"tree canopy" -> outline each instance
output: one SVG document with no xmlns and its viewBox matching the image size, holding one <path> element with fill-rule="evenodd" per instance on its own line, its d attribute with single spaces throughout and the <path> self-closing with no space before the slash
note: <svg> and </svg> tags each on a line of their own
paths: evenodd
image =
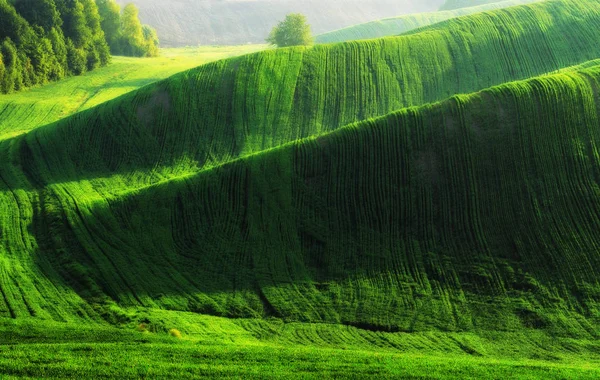
<svg viewBox="0 0 600 380">
<path fill-rule="evenodd" d="M 266 41 L 279 47 L 283 47 L 307 45 L 311 45 L 314 41 L 311 30 L 306 17 L 302 14 L 296 13 L 287 15 L 285 19 L 276 26 L 274 27 Z"/>
<path fill-rule="evenodd" d="M 158 54 L 158 38 L 155 31 L 151 27 L 141 25 L 136 7 L 131 4 L 126 6 L 121 17 L 119 6 L 112 0 L 0 0 L 0 93 L 6 93 L 60 79 L 70 75 L 77 75 L 107 64 L 110 60 L 110 53 L 137 56 L 153 56 Z"/>
<path fill-rule="evenodd" d="M 119 5 L 113 0 L 96 0 L 102 20 L 102 26 L 112 53 L 118 55 L 146 57 L 158 56 L 159 40 L 156 31 L 151 27 L 147 25 L 142 25 L 139 18 L 139 9 L 132 3 L 126 5 L 122 11 Z"/>
</svg>

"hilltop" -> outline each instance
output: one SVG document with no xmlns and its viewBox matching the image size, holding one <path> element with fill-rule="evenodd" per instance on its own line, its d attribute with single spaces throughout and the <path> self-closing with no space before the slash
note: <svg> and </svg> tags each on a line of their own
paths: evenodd
<svg viewBox="0 0 600 380">
<path fill-rule="evenodd" d="M 543 0 L 508 0 L 506 1 L 500 1 L 482 5 L 462 8 L 448 11 L 441 11 L 407 15 L 383 19 L 355 25 L 345 28 L 321 34 L 316 37 L 316 43 L 333 43 L 353 40 L 368 39 L 399 35 L 410 31 L 445 21 L 449 19 L 481 12 L 541 1 Z"/>
</svg>

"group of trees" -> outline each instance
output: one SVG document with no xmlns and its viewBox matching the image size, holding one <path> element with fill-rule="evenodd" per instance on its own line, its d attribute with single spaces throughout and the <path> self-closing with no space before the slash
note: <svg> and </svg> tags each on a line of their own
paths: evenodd
<svg viewBox="0 0 600 380">
<path fill-rule="evenodd" d="M 148 25 L 142 25 L 138 17 L 139 11 L 137 7 L 133 4 L 126 5 L 121 12 L 120 6 L 113 0 L 96 0 L 102 20 L 101 25 L 106 35 L 106 39 L 110 47 L 111 53 L 116 55 L 139 56 L 149 57 L 158 55 L 158 47 L 159 41 L 156 31 Z"/>
<path fill-rule="evenodd" d="M 158 40 L 154 31 L 150 28 L 143 28 L 138 18 L 135 6 L 126 6 L 121 17 L 116 5 L 119 25 L 117 35 L 112 37 L 118 41 L 114 48 L 107 39 L 111 34 L 103 30 L 108 25 L 105 17 L 100 14 L 98 5 L 104 2 L 114 7 L 114 1 L 88 0 L 0 0 L 0 93 L 7 93 L 20 90 L 24 88 L 57 80 L 70 75 L 77 75 L 107 64 L 110 59 L 110 53 L 137 56 L 145 56 L 156 55 Z"/>
</svg>

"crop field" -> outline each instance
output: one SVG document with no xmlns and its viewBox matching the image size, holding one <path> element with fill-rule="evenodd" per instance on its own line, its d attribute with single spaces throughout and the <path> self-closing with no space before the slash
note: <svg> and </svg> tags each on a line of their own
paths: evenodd
<svg viewBox="0 0 600 380">
<path fill-rule="evenodd" d="M 407 32 L 454 18 L 486 11 L 542 1 L 544 0 L 506 0 L 504 1 L 496 1 L 481 5 L 464 7 L 456 9 L 434 12 L 407 15 L 379 20 L 356 25 L 341 29 L 321 34 L 316 37 L 317 43 L 334 43 L 355 40 L 370 39 L 383 37 L 400 35 Z"/>
<path fill-rule="evenodd" d="M 600 234 L 600 2 L 591 0 L 552 0 L 455 17 L 396 37 L 282 49 L 255 46 L 167 50 L 157 59 L 113 58 L 113 64 L 88 74 L 16 94 L 0 96 L 0 376 L 58 378 L 196 378 L 200 376 L 251 378 L 367 378 L 598 378 L 600 374 Z"/>
</svg>

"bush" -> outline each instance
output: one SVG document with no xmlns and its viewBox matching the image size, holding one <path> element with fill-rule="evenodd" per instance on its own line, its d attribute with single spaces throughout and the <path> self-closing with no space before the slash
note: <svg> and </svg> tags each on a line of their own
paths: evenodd
<svg viewBox="0 0 600 380">
<path fill-rule="evenodd" d="M 177 329 L 173 329 L 175 328 L 171 329 L 170 328 L 169 333 L 168 331 L 169 335 L 178 339 L 181 339 L 182 337 L 182 333 Z"/>
</svg>

